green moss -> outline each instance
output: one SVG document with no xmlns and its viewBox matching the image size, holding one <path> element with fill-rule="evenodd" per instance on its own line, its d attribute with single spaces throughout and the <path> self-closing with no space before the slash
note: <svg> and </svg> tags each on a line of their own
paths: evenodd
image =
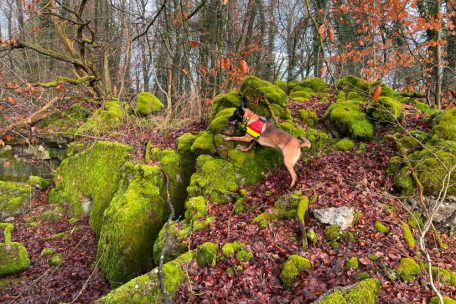
<svg viewBox="0 0 456 304">
<path fill-rule="evenodd" d="M 381 256 L 375 255 L 377 254 L 371 254 L 373 255 L 368 255 L 367 257 L 369 260 L 374 262 L 378 260 L 378 258 L 379 260 Z"/>
<path fill-rule="evenodd" d="M 301 223 L 302 224 L 304 225 L 304 221 L 305 215 L 308 209 L 309 199 L 305 196 L 301 198 L 300 198 L 298 203 L 297 210 L 297 217 Z"/>
<path fill-rule="evenodd" d="M 324 116 L 324 120 L 334 127 L 340 134 L 347 136 L 353 139 L 366 140 L 372 139 L 374 131 L 374 127 L 367 117 L 367 116 L 359 107 L 360 103 L 355 101 L 342 101 L 334 103 L 330 106 Z"/>
<path fill-rule="evenodd" d="M 244 203 L 245 199 L 246 201 L 247 195 L 248 195 L 246 190 L 244 189 L 239 190 L 240 196 L 236 201 L 234 205 L 234 210 L 235 214 L 238 214 L 243 212 L 247 210 L 247 206 Z"/>
<path fill-rule="evenodd" d="M 421 147 L 420 143 L 424 144 L 427 142 L 428 138 L 428 134 L 424 132 L 417 130 L 411 130 L 409 135 L 402 137 L 399 141 L 406 150 L 409 151 L 414 149 L 421 148 Z"/>
<path fill-rule="evenodd" d="M 367 304 L 374 304 L 377 302 L 376 299 L 378 295 L 381 288 L 381 284 L 379 280 L 375 279 L 367 279 L 360 282 L 355 285 L 349 290 L 347 292 L 344 297 L 348 304 L 356 304 L 360 303 Z"/>
<path fill-rule="evenodd" d="M 135 111 L 141 115 L 145 115 L 144 116 L 161 111 L 164 107 L 162 103 L 156 96 L 149 92 L 141 92 L 137 94 L 136 99 L 136 104 Z"/>
<path fill-rule="evenodd" d="M 400 262 L 400 264 L 396 269 L 396 271 L 400 278 L 404 281 L 409 282 L 413 282 L 415 279 L 415 277 L 421 274 L 421 269 L 414 259 L 410 258 L 402 258 Z"/>
<path fill-rule="evenodd" d="M 403 167 L 399 172 L 394 178 L 394 185 L 396 189 L 400 191 L 403 195 L 409 195 L 413 194 L 415 187 L 415 185 L 412 177 L 410 176 L 409 171 L 407 167 Z"/>
<path fill-rule="evenodd" d="M 216 96 L 212 104 L 211 111 L 209 118 L 209 121 L 212 121 L 216 116 L 219 112 L 227 108 L 235 108 L 239 106 L 240 106 L 242 100 L 242 96 L 239 92 L 235 91 L 231 91 L 227 93 Z"/>
<path fill-rule="evenodd" d="M 440 118 L 438 124 L 435 125 L 432 130 L 433 134 L 442 139 L 447 140 L 456 141 L 456 108 L 452 108 L 452 109 L 445 112 Z"/>
<path fill-rule="evenodd" d="M 197 154 L 215 154 L 216 152 L 216 148 L 214 142 L 214 137 L 212 133 L 205 131 L 203 131 L 198 134 L 198 136 L 193 143 L 191 149 L 191 151 Z"/>
<path fill-rule="evenodd" d="M 385 234 L 389 232 L 389 228 L 386 226 L 381 222 L 380 221 L 376 221 L 375 224 L 375 229 L 379 232 Z"/>
<path fill-rule="evenodd" d="M 389 176 L 395 176 L 400 169 L 403 164 L 404 164 L 401 156 L 392 156 L 389 161 L 386 173 Z"/>
<path fill-rule="evenodd" d="M 310 110 L 304 109 L 300 110 L 299 109 L 299 114 L 302 121 L 308 126 L 312 127 L 316 125 L 319 119 L 316 113 L 316 112 Z"/>
<path fill-rule="evenodd" d="M 443 296 L 444 304 L 456 304 L 456 300 L 453 299 L 449 297 Z M 440 304 L 440 300 L 439 300 L 438 296 L 435 296 L 430 299 L 429 304 Z"/>
<path fill-rule="evenodd" d="M 357 257 L 349 257 L 351 258 L 347 259 L 344 265 L 344 268 L 346 271 L 351 270 L 357 270 L 359 266 L 359 261 Z"/>
<path fill-rule="evenodd" d="M 280 80 L 277 80 L 273 83 L 285 92 L 289 91 L 288 90 L 287 83 L 284 81 Z"/>
<path fill-rule="evenodd" d="M 309 78 L 299 81 L 300 80 L 295 80 L 288 82 L 288 88 L 292 91 L 300 91 L 305 89 L 309 89 L 316 92 L 324 92 L 326 88 L 326 83 L 320 78 Z"/>
<path fill-rule="evenodd" d="M 309 201 L 308 197 L 303 195 L 300 191 L 296 191 L 289 194 L 285 194 L 280 197 L 275 203 L 271 213 L 271 217 L 276 220 L 297 218 L 303 221 L 306 212 L 308 207 Z M 298 215 L 298 207 L 301 206 L 299 210 L 300 213 Z"/>
<path fill-rule="evenodd" d="M 271 217 L 270 213 L 266 212 L 260 214 L 252 220 L 252 223 L 256 223 L 257 224 L 263 229 L 267 228 L 268 225 L 272 218 Z"/>
<path fill-rule="evenodd" d="M 40 256 L 44 256 L 45 257 L 53 255 L 55 252 L 53 248 L 44 248 L 41 252 Z"/>
<path fill-rule="evenodd" d="M 337 290 L 335 291 L 334 291 L 320 299 L 318 303 L 321 304 L 346 304 L 347 302 L 343 296 L 342 292 L 341 292 Z"/>
<path fill-rule="evenodd" d="M 184 242 L 190 235 L 191 229 L 190 225 L 186 224 L 182 222 L 171 222 L 169 229 L 169 234 L 167 244 L 167 249 L 164 256 L 164 263 L 172 260 L 188 250 L 187 246 Z M 155 241 L 153 245 L 153 257 L 154 265 L 158 265 L 160 260 L 160 256 L 164 246 L 166 232 L 167 230 L 167 224 L 165 223 L 160 231 L 158 236 Z"/>
<path fill-rule="evenodd" d="M 222 246 L 222 254 L 227 258 L 233 257 L 236 253 L 245 248 L 245 243 L 233 242 L 231 243 L 227 243 Z"/>
<path fill-rule="evenodd" d="M 0 277 L 24 271 L 28 269 L 30 265 L 30 262 L 27 251 L 24 246 L 20 243 L 16 242 L 7 242 L 5 243 L 0 243 Z"/>
<path fill-rule="evenodd" d="M 31 186 L 40 189 L 44 189 L 48 186 L 49 182 L 38 176 L 30 176 L 28 182 Z"/>
<path fill-rule="evenodd" d="M 55 131 L 64 131 L 68 133 L 72 133 L 76 131 L 76 128 L 80 126 L 87 118 L 91 113 L 80 105 L 79 104 L 75 104 L 68 109 L 62 112 L 56 112 L 44 119 L 40 122 L 38 124 L 39 127 Z"/>
<path fill-rule="evenodd" d="M 196 159 L 192 156 L 178 154 L 176 151 L 170 149 L 160 150 L 156 148 L 151 148 L 151 156 L 152 160 L 160 162 L 160 167 L 165 171 L 169 178 L 169 186 L 170 198 L 175 210 L 176 215 L 180 215 L 184 213 L 184 206 L 187 196 L 187 191 L 186 189 L 190 183 L 191 176 L 195 171 L 195 167 Z"/>
<path fill-rule="evenodd" d="M 159 167 L 139 164 L 127 163 L 119 184 L 119 188 L 108 207 L 104 213 L 104 221 L 101 231 L 97 251 L 97 256 L 100 260 L 100 266 L 112 286 L 117 286 L 150 269 L 150 261 L 153 253 L 152 249 L 153 243 L 166 220 L 169 212 L 166 206 L 164 195 L 165 179 Z"/>
<path fill-rule="evenodd" d="M 401 223 L 401 224 L 403 232 L 403 236 L 406 241 L 410 250 L 415 248 L 415 240 L 412 232 L 408 224 L 404 222 Z"/>
<path fill-rule="evenodd" d="M 222 159 L 213 158 L 207 155 L 200 155 L 197 160 L 196 172 L 192 175 L 190 184 L 187 190 L 190 197 L 199 196 L 203 196 L 208 199 L 208 201 L 218 204 L 233 202 L 240 185 L 236 171 L 233 166 L 233 164 Z"/>
<path fill-rule="evenodd" d="M 154 268 L 153 270 L 143 275 L 137 277 L 125 284 L 113 290 L 107 295 L 99 299 L 94 303 L 98 304 L 116 304 L 120 303 L 139 304 L 159 304 L 163 302 L 158 273 L 158 268 Z M 172 301 L 178 289 L 186 279 L 186 274 L 182 265 L 188 262 L 192 259 L 192 253 L 188 252 L 180 256 L 176 259 L 163 265 L 163 276 L 165 291 L 169 299 Z"/>
<path fill-rule="evenodd" d="M 376 102 L 372 101 L 367 108 L 367 112 L 374 121 L 386 123 L 396 123 L 396 121 L 401 119 L 403 114 L 402 107 L 400 102 L 389 97 L 380 97 Z"/>
<path fill-rule="evenodd" d="M 302 137 L 303 137 L 306 135 L 306 131 L 302 128 L 300 127 L 296 127 L 293 122 L 293 121 L 288 120 L 290 121 L 285 121 L 279 124 L 279 127 L 283 130 L 297 138 Z"/>
<path fill-rule="evenodd" d="M 351 91 L 352 92 L 348 92 L 347 96 L 346 94 L 346 99 L 350 100 L 355 99 L 360 97 L 359 93 Z"/>
<path fill-rule="evenodd" d="M 193 197 L 188 200 L 185 204 L 186 209 L 185 216 L 186 220 L 196 221 L 196 220 L 207 216 L 207 203 L 205 198 L 201 196 L 197 196 L 199 197 Z"/>
<path fill-rule="evenodd" d="M 192 154 L 191 148 L 193 144 L 197 137 L 198 136 L 190 133 L 185 133 L 176 139 L 177 150 L 180 155 L 185 155 Z"/>
<path fill-rule="evenodd" d="M 408 222 L 409 225 L 414 228 L 423 227 L 424 223 L 423 218 L 420 212 L 416 210 L 411 212 Z"/>
<path fill-rule="evenodd" d="M 309 152 L 317 152 L 324 148 L 329 142 L 329 136 L 325 133 L 321 131 L 314 129 L 310 128 L 308 129 L 307 129 L 304 137 L 308 139 L 311 143 L 311 148 L 310 146 Z"/>
<path fill-rule="evenodd" d="M 29 184 L 10 182 L 0 180 L 0 220 L 8 217 L 15 216 L 22 214 L 26 210 L 27 206 L 34 194 L 34 191 Z"/>
<path fill-rule="evenodd" d="M 99 233 L 103 222 L 103 213 L 108 206 L 117 188 L 121 170 L 132 148 L 122 144 L 101 141 L 97 141 L 90 147 L 84 151 L 66 159 L 62 163 L 55 173 L 54 180 L 56 187 L 50 191 L 48 198 L 49 202 L 54 203 L 69 203 L 72 209 L 72 213 L 76 215 L 82 215 L 83 211 L 80 200 L 85 197 L 89 197 L 93 203 L 90 213 L 90 225 L 95 232 Z"/>
<path fill-rule="evenodd" d="M 354 147 L 355 146 L 353 141 L 347 138 L 345 138 L 340 140 L 334 145 L 334 149 L 338 151 L 349 151 L 353 149 Z"/>
<path fill-rule="evenodd" d="M 232 116 L 236 109 L 237 108 L 226 108 L 217 113 L 217 114 L 213 120 L 212 119 L 208 127 L 208 130 L 215 134 L 219 133 L 223 133 L 231 124 L 228 119 Z"/>
<path fill-rule="evenodd" d="M 271 117 L 271 111 L 273 105 L 279 106 L 282 110 L 280 111 L 281 116 L 276 118 L 290 119 L 291 117 L 290 112 L 286 110 L 287 108 L 287 97 L 285 92 L 278 87 L 269 82 L 253 76 L 247 76 L 242 83 L 240 91 L 247 103 L 247 107 L 255 113 L 261 116 L 269 118 Z M 268 107 L 268 103 L 271 107 L 271 109 Z"/>
<path fill-rule="evenodd" d="M 307 259 L 303 257 L 296 255 L 290 255 L 287 259 L 283 265 L 280 275 L 280 279 L 282 283 L 285 288 L 290 289 L 293 285 L 299 273 L 304 271 L 310 269 L 312 266 L 311 262 Z"/>
<path fill-rule="evenodd" d="M 306 91 L 294 91 L 290 93 L 289 97 L 294 100 L 297 101 L 302 102 L 310 100 L 313 94 Z"/>
<path fill-rule="evenodd" d="M 85 123 L 78 128 L 76 134 L 91 134 L 99 136 L 110 132 L 111 131 L 116 129 L 122 125 L 126 116 L 126 110 L 120 102 L 116 101 L 107 101 L 103 106 L 98 109 L 89 117 Z"/>
<path fill-rule="evenodd" d="M 337 225 L 330 225 L 325 228 L 324 233 L 325 240 L 329 243 L 334 242 L 336 242 L 340 240 L 343 234 L 343 232 L 341 228 Z"/>
<path fill-rule="evenodd" d="M 62 264 L 63 260 L 63 255 L 60 253 L 57 253 L 53 254 L 51 258 L 50 258 L 48 262 L 50 266 L 52 266 L 56 267 Z"/>
<path fill-rule="evenodd" d="M 249 262 L 253 257 L 253 253 L 249 251 L 245 250 L 241 250 L 237 252 L 236 257 L 239 262 Z"/>
<path fill-rule="evenodd" d="M 215 266 L 216 262 L 216 258 L 219 247 L 216 243 L 206 242 L 199 246 L 196 250 L 195 257 L 200 267 L 204 267 L 208 265 L 211 266 Z"/>
<path fill-rule="evenodd" d="M 40 220 L 44 222 L 55 222 L 60 220 L 63 214 L 63 210 L 60 208 L 56 208 L 52 210 L 50 210 L 44 211 L 44 212 L 40 214 Z"/>
<path fill-rule="evenodd" d="M 445 285 L 456 287 L 456 274 L 453 272 L 449 270 L 440 267 L 432 266 L 431 269 L 432 275 L 435 281 L 437 281 Z M 426 269 L 428 269 L 427 266 Z"/>
<path fill-rule="evenodd" d="M 309 229 L 306 234 L 307 237 L 310 242 L 314 243 L 318 242 L 319 239 L 318 236 L 313 229 Z"/>
<path fill-rule="evenodd" d="M 367 272 L 363 272 L 356 274 L 357 281 L 358 280 L 360 281 L 365 280 L 371 278 L 371 275 Z"/>
</svg>

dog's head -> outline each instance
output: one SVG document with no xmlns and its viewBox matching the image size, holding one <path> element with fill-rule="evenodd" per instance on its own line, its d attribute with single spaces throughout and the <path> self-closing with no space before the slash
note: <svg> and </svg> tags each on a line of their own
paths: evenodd
<svg viewBox="0 0 456 304">
<path fill-rule="evenodd" d="M 235 111 L 233 114 L 233 115 L 227 120 L 233 124 L 242 123 L 244 119 L 245 112 L 244 107 L 245 109 L 245 103 L 243 100 L 240 105 Z"/>
</svg>

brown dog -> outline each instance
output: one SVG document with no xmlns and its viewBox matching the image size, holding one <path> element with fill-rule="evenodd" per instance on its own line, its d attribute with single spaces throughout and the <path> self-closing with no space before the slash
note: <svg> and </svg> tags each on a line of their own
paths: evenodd
<svg viewBox="0 0 456 304">
<path fill-rule="evenodd" d="M 297 175 L 294 169 L 294 166 L 300 157 L 302 147 L 310 148 L 311 144 L 306 138 L 303 142 L 301 142 L 293 136 L 269 123 L 263 121 L 262 117 L 257 115 L 245 107 L 243 102 L 241 106 L 236 109 L 232 117 L 228 120 L 234 124 L 243 123 L 247 126 L 247 133 L 243 136 L 237 137 L 223 136 L 224 140 L 232 141 L 253 142 L 246 148 L 241 148 L 240 150 L 245 152 L 251 150 L 257 142 L 263 146 L 274 148 L 278 148 L 282 151 L 285 165 L 291 176 L 291 183 L 289 188 L 292 188 L 295 184 L 297 179 Z"/>
</svg>

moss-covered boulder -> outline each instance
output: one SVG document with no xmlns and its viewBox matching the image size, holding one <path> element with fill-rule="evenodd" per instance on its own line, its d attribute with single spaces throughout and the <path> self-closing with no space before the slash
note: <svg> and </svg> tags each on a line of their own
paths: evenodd
<svg viewBox="0 0 456 304">
<path fill-rule="evenodd" d="M 280 279 L 282 283 L 285 288 L 290 289 L 293 285 L 299 273 L 300 273 L 311 268 L 312 266 L 311 262 L 306 258 L 302 257 L 298 255 L 290 255 L 287 259 L 283 265 L 280 275 Z"/>
<path fill-rule="evenodd" d="M 149 92 L 141 92 L 137 94 L 136 98 L 136 102 L 135 111 L 141 115 L 147 116 L 147 115 L 151 114 L 156 113 L 162 110 L 164 106 L 163 105 L 162 103 L 156 96 Z"/>
<path fill-rule="evenodd" d="M 299 114 L 301 119 L 306 125 L 310 127 L 314 127 L 317 123 L 319 119 L 316 113 L 316 112 L 309 110 L 305 109 L 301 109 L 303 110 L 299 110 Z"/>
<path fill-rule="evenodd" d="M 233 243 L 227 243 L 223 245 L 222 249 L 222 253 L 225 258 L 230 258 L 236 256 L 236 259 L 240 262 L 249 262 L 253 257 L 253 253 L 245 249 L 245 243 L 235 242 L 231 242 Z"/>
<path fill-rule="evenodd" d="M 311 142 L 311 146 L 309 150 L 308 150 L 310 153 L 317 152 L 324 148 L 328 145 L 329 141 L 329 135 L 319 130 L 311 128 L 308 128 L 305 133 L 304 137 L 310 141 Z"/>
<path fill-rule="evenodd" d="M 437 137 L 445 140 L 456 141 L 456 108 L 452 108 L 452 109 L 445 112 L 440 118 L 438 122 L 433 128 L 433 132 Z"/>
<path fill-rule="evenodd" d="M 402 118 L 403 113 L 402 108 L 402 104 L 398 101 L 394 99 L 389 97 L 383 96 L 378 99 L 378 101 L 372 101 L 368 106 L 366 110 L 369 115 L 374 121 L 384 123 L 392 123 L 394 124 Z"/>
<path fill-rule="evenodd" d="M 219 112 L 227 108 L 235 108 L 239 106 L 240 106 L 241 102 L 243 99 L 242 95 L 239 92 L 235 91 L 230 91 L 230 92 L 223 94 L 219 95 L 215 97 L 211 107 L 211 112 L 209 116 L 209 120 L 212 121 L 216 116 Z"/>
<path fill-rule="evenodd" d="M 445 285 L 456 287 L 456 273 L 452 272 L 451 270 L 447 270 L 447 269 L 435 266 L 432 266 L 431 269 L 432 275 L 435 281 L 437 281 Z M 427 270 L 428 268 L 426 265 L 425 269 Z"/>
<path fill-rule="evenodd" d="M 361 303 L 366 304 L 373 304 L 377 303 L 377 297 L 381 289 L 381 284 L 379 280 L 375 279 L 365 279 L 357 283 L 349 286 L 343 287 L 338 287 L 329 293 L 323 296 L 312 304 L 359 304 Z"/>
<path fill-rule="evenodd" d="M 117 286 L 148 270 L 151 266 L 153 243 L 166 219 L 169 212 L 164 197 L 165 179 L 161 170 L 158 166 L 152 166 L 139 164 L 127 163 L 120 180 L 118 189 L 104 213 L 104 219 L 97 250 L 97 257 L 100 261 L 100 266 L 112 286 Z"/>
<path fill-rule="evenodd" d="M 371 83 L 365 80 L 352 75 L 349 75 L 336 81 L 336 84 L 339 90 L 346 92 L 354 92 L 358 94 L 355 98 L 361 97 L 365 99 L 371 97 L 374 89 L 378 86 L 382 87 L 381 88 L 380 96 L 384 96 L 397 99 L 407 101 L 403 98 L 401 93 L 394 90 L 383 82 L 379 80 Z M 353 95 L 349 97 L 354 97 Z"/>
<path fill-rule="evenodd" d="M 226 108 L 217 113 L 217 115 L 210 122 L 209 127 L 208 125 L 208 130 L 215 134 L 219 133 L 223 133 L 229 128 L 227 127 L 231 127 L 231 122 L 229 122 L 229 119 L 233 114 L 236 110 L 236 108 Z"/>
<path fill-rule="evenodd" d="M 285 92 L 277 86 L 269 82 L 253 76 L 249 76 L 242 82 L 240 92 L 246 101 L 247 102 L 246 106 L 251 110 L 257 114 L 268 118 L 272 117 L 272 113 L 276 118 L 290 119 L 291 115 L 287 107 L 287 97 Z"/>
<path fill-rule="evenodd" d="M 116 304 L 120 303 L 139 304 L 159 304 L 163 302 L 162 293 L 160 286 L 160 281 L 158 272 L 158 268 L 155 268 L 147 273 L 131 280 L 127 283 L 115 289 L 105 296 L 99 299 L 94 303 L 99 304 Z M 169 300 L 172 300 L 179 288 L 186 280 L 186 269 L 185 264 L 190 262 L 192 258 L 192 252 L 190 251 L 163 265 L 163 280 L 165 288 L 165 291 Z"/>
<path fill-rule="evenodd" d="M 412 282 L 416 279 L 414 278 L 422 273 L 421 269 L 417 262 L 414 259 L 410 258 L 402 258 L 399 265 L 396 269 L 396 271 L 400 278 L 404 281 L 408 282 Z"/>
<path fill-rule="evenodd" d="M 103 213 L 108 206 L 118 187 L 121 169 L 125 162 L 132 148 L 123 144 L 101 141 L 97 141 L 87 149 L 68 158 L 63 161 L 55 174 L 54 181 L 56 186 L 50 192 L 48 198 L 49 202 L 58 204 L 67 203 L 71 206 L 72 214 L 79 215 L 83 213 L 83 208 L 80 201 L 89 199 L 92 203 L 90 214 L 90 225 L 95 232 L 99 233 L 103 222 Z"/>
<path fill-rule="evenodd" d="M 162 168 L 165 171 L 169 178 L 169 188 L 170 198 L 177 215 L 183 214 L 185 209 L 184 206 L 187 196 L 187 188 L 190 182 L 191 175 L 195 172 L 195 167 L 196 159 L 190 156 L 190 159 L 185 159 L 186 156 L 182 156 L 172 149 L 161 150 L 157 148 L 151 148 L 151 158 L 155 161 L 159 161 Z"/>
<path fill-rule="evenodd" d="M 191 151 L 196 154 L 200 155 L 201 154 L 214 154 L 217 152 L 214 141 L 214 136 L 211 132 L 205 131 L 199 132 L 191 147 Z"/>
<path fill-rule="evenodd" d="M 210 266 L 214 266 L 216 263 L 217 254 L 220 247 L 216 244 L 211 242 L 206 242 L 202 244 L 196 249 L 195 256 L 197 262 L 200 267 Z"/>
<path fill-rule="evenodd" d="M 330 106 L 324 116 L 324 121 L 332 127 L 334 131 L 342 135 L 347 136 L 353 139 L 366 140 L 372 139 L 374 131 L 374 126 L 369 120 L 366 114 L 360 108 L 361 103 L 356 101 L 339 101 Z"/>
<path fill-rule="evenodd" d="M 308 79 L 300 80 L 295 80 L 289 81 L 287 85 L 290 91 L 305 91 L 305 89 L 309 89 L 314 92 L 324 92 L 326 88 L 326 83 L 320 78 L 306 78 Z"/>
<path fill-rule="evenodd" d="M 4 181 L 0 181 L 0 220 L 3 220 L 9 217 L 19 215 L 25 212 L 30 201 L 34 194 L 34 189 L 30 185 L 22 183 L 8 182 Z"/>
<path fill-rule="evenodd" d="M 353 149 L 355 145 L 353 141 L 347 138 L 345 138 L 340 140 L 334 145 L 334 149 L 338 151 L 349 151 Z"/>
<path fill-rule="evenodd" d="M 225 160 L 216 158 L 206 155 L 200 155 L 197 160 L 196 172 L 192 175 L 189 187 L 186 189 L 190 197 L 203 196 L 213 203 L 222 204 L 232 202 L 235 200 L 238 191 L 240 187 L 238 177 L 239 177 L 232 163 Z"/>
<path fill-rule="evenodd" d="M 49 181 L 46 180 L 38 176 L 30 176 L 28 182 L 28 184 L 35 188 L 43 190 L 44 189 L 49 185 Z"/>
<path fill-rule="evenodd" d="M 357 270 L 359 266 L 359 259 L 356 257 L 349 257 L 351 258 L 347 259 L 344 265 L 344 268 L 346 271 L 351 270 Z"/>
<path fill-rule="evenodd" d="M 5 242 L 0 244 L 0 277 L 24 271 L 28 269 L 30 265 L 30 262 L 27 251 L 24 246 L 20 243 L 11 241 L 11 232 L 14 228 L 13 224 L 5 223 L 0 223 L 0 229 L 3 229 L 4 238 Z"/>
<path fill-rule="evenodd" d="M 126 105 L 121 104 L 119 101 L 109 101 L 104 103 L 104 105 L 98 109 L 89 117 L 85 123 L 78 128 L 76 134 L 86 134 L 101 135 L 116 129 L 121 126 L 124 120 L 127 115 Z"/>
</svg>

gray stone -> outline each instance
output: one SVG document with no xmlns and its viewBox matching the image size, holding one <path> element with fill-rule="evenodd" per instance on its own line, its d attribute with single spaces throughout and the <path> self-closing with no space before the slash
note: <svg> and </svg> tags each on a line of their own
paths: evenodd
<svg viewBox="0 0 456 304">
<path fill-rule="evenodd" d="M 355 209 L 352 207 L 339 207 L 337 208 L 333 207 L 328 208 L 316 209 L 313 210 L 313 216 L 321 223 L 331 225 L 337 225 L 343 230 L 344 230 L 352 226 L 355 216 Z"/>
</svg>

